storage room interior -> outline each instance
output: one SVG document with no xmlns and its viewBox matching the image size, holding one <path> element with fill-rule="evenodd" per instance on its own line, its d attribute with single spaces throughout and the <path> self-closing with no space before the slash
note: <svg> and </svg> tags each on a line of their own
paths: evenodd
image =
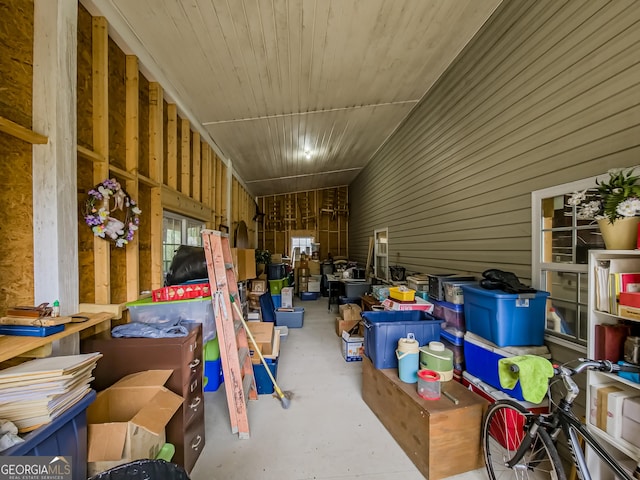
<svg viewBox="0 0 640 480">
<path fill-rule="evenodd" d="M 602 324 L 615 324 L 618 345 L 640 336 L 632 303 L 623 304 L 613 289 L 613 304 L 600 308 L 595 266 L 607 262 L 639 269 L 636 246 L 609 248 L 596 221 L 582 219 L 570 196 L 610 180 L 612 171 L 640 166 L 640 3 L 632 0 L 600 1 L 421 0 L 224 2 L 216 0 L 3 0 L 0 51 L 0 203 L 0 228 L 6 241 L 0 261 L 0 378 L 21 380 L 32 362 L 50 372 L 78 372 L 86 382 L 70 410 L 19 420 L 19 434 L 72 436 L 73 451 L 40 451 L 17 444 L 0 456 L 71 455 L 74 479 L 85 479 L 131 460 L 168 458 L 192 478 L 281 478 L 480 479 L 487 478 L 480 442 L 482 416 L 491 400 L 472 383 L 485 380 L 482 361 L 464 364 L 457 356 L 485 355 L 486 339 L 498 355 L 519 355 L 523 349 L 559 364 L 598 354 Z M 417 391 L 427 383 L 402 375 L 399 336 L 383 363 L 371 329 L 381 314 L 421 320 L 420 361 L 446 345 L 453 378 L 440 377 L 438 401 L 428 402 Z M 602 382 L 636 398 L 640 383 L 588 375 L 575 377 L 581 390 L 574 410 L 627 465 L 640 464 L 640 441 L 590 419 L 588 404 L 597 400 Z M 484 307 L 488 290 L 494 299 L 526 297 L 525 327 L 496 334 L 478 323 L 470 298 Z M 124 404 L 159 410 L 149 416 L 108 422 L 105 406 L 112 397 Z M 151 325 L 160 305 L 170 326 L 157 338 L 115 338 L 111 331 L 133 337 L 131 325 Z M 122 433 L 118 462 L 108 456 L 102 438 L 138 423 L 148 436 L 138 441 Z M 224 319 L 238 317 L 237 306 L 246 322 L 239 337 L 224 331 Z M 255 379 L 247 391 L 227 380 L 237 375 Z M 159 400 L 147 401 L 131 393 L 142 386 Z M 571 452 L 558 445 L 569 475 Z M 183 314 L 184 304 L 191 322 L 170 323 Z M 554 383 L 549 397 L 559 399 L 563 389 Z M 254 354 L 237 360 L 243 346 Z M 466 438 L 465 452 L 452 446 Z"/>
</svg>

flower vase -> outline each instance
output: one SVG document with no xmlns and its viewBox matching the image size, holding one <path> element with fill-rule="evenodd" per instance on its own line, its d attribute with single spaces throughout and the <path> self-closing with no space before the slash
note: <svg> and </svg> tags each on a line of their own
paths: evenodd
<svg viewBox="0 0 640 480">
<path fill-rule="evenodd" d="M 640 222 L 640 217 L 635 216 L 616 219 L 614 223 L 610 223 L 608 219 L 602 219 L 597 221 L 605 244 L 605 248 L 609 250 L 631 250 L 637 248 L 638 230 L 638 226 Z"/>
</svg>

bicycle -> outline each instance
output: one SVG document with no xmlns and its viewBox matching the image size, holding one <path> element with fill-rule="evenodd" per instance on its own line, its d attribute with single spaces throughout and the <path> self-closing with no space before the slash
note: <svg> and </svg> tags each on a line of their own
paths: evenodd
<svg viewBox="0 0 640 480">
<path fill-rule="evenodd" d="M 494 480 L 506 478 L 567 480 L 560 456 L 556 447 L 559 436 L 563 432 L 576 469 L 577 477 L 586 480 L 591 479 L 584 454 L 580 444 L 580 438 L 616 474 L 623 480 L 634 480 L 598 441 L 572 411 L 573 403 L 579 392 L 579 388 L 571 376 L 587 370 L 595 370 L 609 373 L 621 371 L 640 373 L 640 366 L 633 365 L 623 366 L 607 361 L 584 359 L 577 359 L 580 363 L 574 368 L 563 365 L 554 367 L 554 380 L 560 378 L 564 383 L 567 392 L 560 402 L 552 406 L 549 413 L 536 414 L 531 412 L 514 400 L 501 399 L 490 405 L 484 417 L 482 427 L 482 440 L 485 464 L 490 479 Z M 517 372 L 517 366 L 512 366 L 512 371 Z"/>
</svg>

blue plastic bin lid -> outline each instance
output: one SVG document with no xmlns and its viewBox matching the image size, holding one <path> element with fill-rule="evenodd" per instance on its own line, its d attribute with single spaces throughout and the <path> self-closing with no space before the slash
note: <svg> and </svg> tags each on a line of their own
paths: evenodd
<svg viewBox="0 0 640 480">
<path fill-rule="evenodd" d="M 425 311 L 419 310 L 397 311 L 388 311 L 368 311 L 362 312 L 362 318 L 372 323 L 387 323 L 416 321 L 420 320 L 444 322 L 444 320 L 437 319 Z"/>
<path fill-rule="evenodd" d="M 538 290 L 534 293 L 508 293 L 498 289 L 494 290 L 486 289 L 478 285 L 469 285 L 463 284 L 461 286 L 465 295 L 467 291 L 474 293 L 494 298 L 524 298 L 543 297 L 547 297 L 550 295 L 549 292 Z"/>
</svg>

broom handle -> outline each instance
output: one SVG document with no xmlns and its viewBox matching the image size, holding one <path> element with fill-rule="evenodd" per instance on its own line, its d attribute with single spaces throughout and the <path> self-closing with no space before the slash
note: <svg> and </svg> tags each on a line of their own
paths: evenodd
<svg viewBox="0 0 640 480">
<path fill-rule="evenodd" d="M 278 394 L 278 395 L 283 396 L 282 392 L 278 386 L 274 377 L 266 361 L 261 352 L 261 350 L 253 336 L 247 324 L 244 319 L 243 315 L 236 303 L 232 295 L 230 294 L 231 302 L 242 323 L 247 334 L 253 343 L 255 352 L 258 353 L 260 359 L 265 368 L 266 371 Z"/>
</svg>

